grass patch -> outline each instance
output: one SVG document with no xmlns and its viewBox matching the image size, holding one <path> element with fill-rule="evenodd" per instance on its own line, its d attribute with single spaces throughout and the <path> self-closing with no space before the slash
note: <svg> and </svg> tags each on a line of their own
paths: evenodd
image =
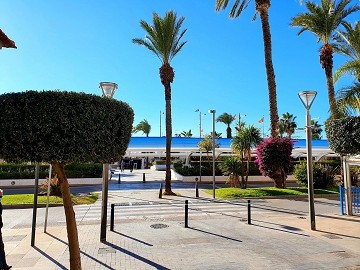
<svg viewBox="0 0 360 270">
<path fill-rule="evenodd" d="M 233 199 L 245 197 L 255 197 L 274 196 L 278 196 L 301 195 L 307 195 L 309 189 L 305 188 L 292 188 L 282 189 L 271 187 L 267 187 L 265 188 L 249 188 L 245 189 L 235 188 L 222 188 L 214 190 L 217 198 L 229 199 Z M 338 194 L 338 191 L 332 190 L 319 189 L 315 189 L 314 192 L 316 194 Z M 204 191 L 209 194 L 212 194 L 212 188 Z"/>
<path fill-rule="evenodd" d="M 14 195 L 7 195 L 3 197 L 2 202 L 3 205 L 24 205 L 28 204 L 32 205 L 34 201 L 34 195 L 32 194 L 16 194 Z M 74 204 L 93 204 L 98 198 L 98 194 L 96 193 L 92 193 L 88 194 L 72 194 L 72 200 Z M 62 205 L 63 201 L 61 197 L 53 196 L 49 196 L 49 203 L 51 204 L 55 204 Z M 47 202 L 47 196 L 38 196 L 38 204 L 46 204 Z"/>
</svg>

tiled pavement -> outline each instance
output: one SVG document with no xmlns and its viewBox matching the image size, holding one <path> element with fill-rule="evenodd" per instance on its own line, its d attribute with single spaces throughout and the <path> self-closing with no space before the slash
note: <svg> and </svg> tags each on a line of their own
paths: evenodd
<svg viewBox="0 0 360 270">
<path fill-rule="evenodd" d="M 316 199 L 316 213 L 317 231 L 311 231 L 307 214 L 307 202 L 302 199 L 253 200 L 252 225 L 247 224 L 245 207 L 240 206 L 239 210 L 215 202 L 206 203 L 210 196 L 200 190 L 200 195 L 204 201 L 200 203 L 210 206 L 198 206 L 192 190 L 186 189 L 177 190 L 182 196 L 158 198 L 158 190 L 117 190 L 111 187 L 109 202 L 123 203 L 116 215 L 115 232 L 107 231 L 107 244 L 100 243 L 100 214 L 97 220 L 92 214 L 97 213 L 100 202 L 96 203 L 78 223 L 79 238 L 82 264 L 82 269 L 360 269 L 360 216 L 351 217 L 339 215 L 337 200 L 325 198 Z M 30 246 L 31 228 L 25 221 L 31 214 L 31 209 L 5 209 L 4 214 L 5 226 L 3 232 L 8 263 L 12 265 L 14 270 L 25 269 L 69 269 L 69 258 L 66 229 L 63 223 L 50 222 L 45 234 L 39 218 L 34 249 Z M 186 198 L 191 201 L 189 215 L 189 228 L 184 228 L 184 219 L 182 211 L 177 211 L 175 207 L 181 206 Z M 61 209 L 49 208 L 49 218 L 61 217 Z M 169 211 L 156 213 L 156 206 L 169 207 Z M 83 206 L 75 208 L 77 215 L 84 211 Z M 150 202 L 143 205 L 134 203 L 124 206 L 130 202 Z M 14 218 L 18 214 L 19 218 L 10 222 L 6 219 Z M 127 214 L 121 215 L 121 210 Z"/>
</svg>

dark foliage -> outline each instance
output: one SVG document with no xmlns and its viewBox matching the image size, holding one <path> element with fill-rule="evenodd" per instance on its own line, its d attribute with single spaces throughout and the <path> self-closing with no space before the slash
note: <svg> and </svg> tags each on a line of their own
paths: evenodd
<svg viewBox="0 0 360 270">
<path fill-rule="evenodd" d="M 331 149 L 337 153 L 342 155 L 351 154 L 360 154 L 360 115 L 355 117 L 346 117 L 339 119 L 329 119 L 325 124 L 325 129 L 326 133 L 329 143 Z"/>
<path fill-rule="evenodd" d="M 80 162 L 89 162 L 110 163 L 120 160 L 127 148 L 131 135 L 134 114 L 130 106 L 123 102 L 98 96 L 72 92 L 50 91 L 29 91 L 18 93 L 13 93 L 0 95 L 0 157 L 7 161 L 14 162 L 30 161 L 35 162 L 56 162 L 61 163 Z"/>
</svg>

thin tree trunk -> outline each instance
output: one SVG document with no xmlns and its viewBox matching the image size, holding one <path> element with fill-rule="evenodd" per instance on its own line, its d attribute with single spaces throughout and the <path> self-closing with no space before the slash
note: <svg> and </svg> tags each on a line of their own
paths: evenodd
<svg viewBox="0 0 360 270">
<path fill-rule="evenodd" d="M 339 118 L 339 112 L 336 101 L 334 87 L 333 81 L 332 68 L 326 68 L 325 71 L 327 81 L 328 93 L 329 104 L 332 115 L 335 119 Z"/>
<path fill-rule="evenodd" d="M 70 190 L 67 178 L 64 172 L 64 168 L 63 164 L 57 163 L 52 163 L 54 170 L 58 176 L 60 183 L 66 219 L 67 228 L 68 242 L 70 258 L 70 270 L 81 270 L 81 264 L 79 243 L 78 236 L 77 226 L 71 198 L 70 194 Z"/>
<path fill-rule="evenodd" d="M 275 75 L 272 60 L 272 49 L 270 27 L 269 23 L 268 10 L 270 3 L 268 6 L 259 4 L 258 2 L 263 2 L 257 0 L 257 5 L 261 6 L 257 9 L 260 14 L 261 21 L 262 25 L 263 36 L 265 57 L 265 62 L 266 70 L 269 95 L 270 114 L 271 134 L 271 138 L 277 138 L 279 135 L 278 125 L 279 119 L 277 105 L 277 93 L 276 88 Z"/>
<path fill-rule="evenodd" d="M 172 130 L 171 108 L 171 88 L 170 83 L 169 83 L 165 85 L 165 90 L 166 112 L 166 167 L 165 188 L 165 193 L 163 194 L 170 195 L 174 195 L 176 194 L 172 192 L 171 185 L 171 152 Z"/>
</svg>

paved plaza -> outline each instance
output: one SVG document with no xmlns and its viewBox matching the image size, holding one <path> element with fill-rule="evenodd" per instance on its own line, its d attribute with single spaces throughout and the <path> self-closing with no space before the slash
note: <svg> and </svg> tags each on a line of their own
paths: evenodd
<svg viewBox="0 0 360 270">
<path fill-rule="evenodd" d="M 212 185 L 201 185 L 199 198 L 195 197 L 194 185 L 173 181 L 173 189 L 179 196 L 165 196 L 161 199 L 158 198 L 160 182 L 164 180 L 164 172 L 144 171 L 138 170 L 133 173 L 126 172 L 118 185 L 115 175 L 109 186 L 109 204 L 116 203 L 114 231 L 107 230 L 107 243 L 100 243 L 101 198 L 93 205 L 80 205 L 74 207 L 78 226 L 82 265 L 82 269 L 360 269 L 360 216 L 349 217 L 340 215 L 338 199 L 334 197 L 316 198 L 315 203 L 317 231 L 311 231 L 308 215 L 308 203 L 306 198 L 260 199 L 251 200 L 251 226 L 247 222 L 247 200 L 228 201 L 224 200 L 214 200 L 202 190 Z M 69 269 L 69 256 L 64 211 L 62 207 L 50 207 L 47 230 L 44 234 L 44 224 L 45 208 L 39 208 L 37 212 L 37 221 L 35 247 L 30 247 L 31 231 L 32 209 L 5 209 L 3 215 L 4 222 L 3 235 L 8 262 L 14 270 L 27 269 Z M 184 214 L 184 200 L 189 201 L 189 227 L 185 229 Z M 142 182 L 142 172 L 146 172 L 146 183 Z M 110 206 L 107 215 L 110 217 Z"/>
</svg>

